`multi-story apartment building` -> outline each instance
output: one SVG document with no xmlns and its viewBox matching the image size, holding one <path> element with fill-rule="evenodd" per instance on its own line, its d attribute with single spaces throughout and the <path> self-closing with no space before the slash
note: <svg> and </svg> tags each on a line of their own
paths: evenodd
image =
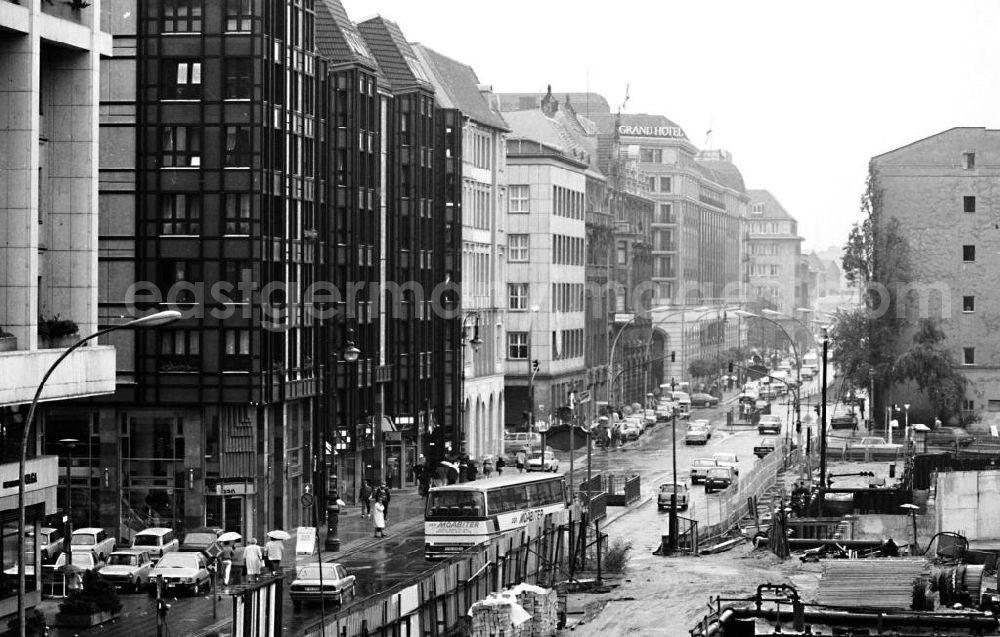
<svg viewBox="0 0 1000 637">
<path fill-rule="evenodd" d="M 432 466 L 451 454 L 459 454 L 468 435 L 462 425 L 462 340 L 461 287 L 463 283 L 462 260 L 462 205 L 463 119 L 460 109 L 438 107 L 435 87 L 397 24 L 378 16 L 357 25 L 382 72 L 381 120 L 385 127 L 384 161 L 381 165 L 386 249 L 381 255 L 385 286 L 379 304 L 385 307 L 379 377 L 387 381 L 379 387 L 377 412 L 380 424 L 373 433 L 384 438 L 387 451 L 385 474 L 397 487 L 401 480 L 411 480 L 421 452 Z"/>
<path fill-rule="evenodd" d="M 462 406 L 463 451 L 475 458 L 503 453 L 505 346 L 501 339 L 507 306 L 505 247 L 506 243 L 506 135 L 509 130 L 498 110 L 495 98 L 488 87 L 481 85 L 472 68 L 416 43 L 413 49 L 435 89 L 435 97 L 439 107 L 458 110 L 462 117 L 462 274 L 462 314 L 463 332 L 461 350 L 464 376 Z"/>
<path fill-rule="evenodd" d="M 767 302 L 775 311 L 789 313 L 797 306 L 799 297 L 797 276 L 801 253 L 802 238 L 797 234 L 797 221 L 781 204 L 773 194 L 766 190 L 750 190 L 750 213 L 747 220 L 749 237 L 750 277 L 749 298 Z"/>
<path fill-rule="evenodd" d="M 27 529 L 34 531 L 60 508 L 72 511 L 77 524 L 91 516 L 88 489 L 76 489 L 69 504 L 64 489 L 57 490 L 58 454 L 64 467 L 72 455 L 87 458 L 76 463 L 84 471 L 99 447 L 95 421 L 85 420 L 79 428 L 67 426 L 39 410 L 28 424 L 30 405 L 45 374 L 70 345 L 103 327 L 126 322 L 119 318 L 105 322 L 98 314 L 98 101 L 101 88 L 100 57 L 111 55 L 111 38 L 100 25 L 101 1 L 76 10 L 67 3 L 24 0 L 18 3 L 0 1 L 0 190 L 0 349 L 0 478 L 5 486 L 0 505 L 5 521 L 5 565 L 17 564 L 18 485 L 24 480 Z M 39 398 L 44 408 L 69 399 L 114 392 L 116 338 L 108 336 L 73 351 L 53 372 Z M 41 596 L 40 559 L 37 550 L 27 556 L 25 608 L 36 606 Z M 0 618 L 16 612 L 19 602 L 16 575 L 0 591 Z M 18 466 L 23 436 L 28 435 L 25 475 Z M 58 441 L 75 437 L 81 443 L 74 452 Z M 71 482 L 79 486 L 77 465 L 72 467 Z M 57 339 L 55 329 L 69 338 Z"/>
<path fill-rule="evenodd" d="M 586 260 L 586 212 L 588 153 L 571 139 L 547 111 L 534 109 L 505 113 L 504 117 L 512 129 L 507 149 L 509 196 L 507 224 L 508 295 L 507 346 L 507 425 L 524 426 L 524 415 L 547 421 L 555 409 L 567 404 L 569 391 L 585 389 L 587 381 L 584 353 Z"/>
<path fill-rule="evenodd" d="M 1000 354 L 995 345 L 995 324 L 1000 311 L 1000 304 L 994 292 L 996 273 L 1000 267 L 1000 240 L 995 185 L 1000 175 L 1000 131 L 975 126 L 950 129 L 872 158 L 871 173 L 880 204 L 875 212 L 876 231 L 895 219 L 906 250 L 907 288 L 890 290 L 904 315 L 895 345 L 897 355 L 910 347 L 921 319 L 931 319 L 946 335 L 940 346 L 948 350 L 955 364 L 968 381 L 962 413 L 964 417 L 980 416 L 983 425 L 1000 425 Z M 914 412 L 930 413 L 925 397 L 911 386 L 894 386 L 886 402 L 910 403 L 911 423 Z"/>
</svg>

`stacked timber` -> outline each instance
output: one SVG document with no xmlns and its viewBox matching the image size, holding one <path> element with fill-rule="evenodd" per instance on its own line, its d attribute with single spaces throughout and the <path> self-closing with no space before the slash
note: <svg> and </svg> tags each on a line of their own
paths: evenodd
<svg viewBox="0 0 1000 637">
<path fill-rule="evenodd" d="M 517 602 L 516 596 L 502 594 L 492 594 L 485 599 L 475 602 L 468 611 L 471 618 L 471 628 L 470 637 L 529 637 L 531 633 L 531 616 Z"/>
<path fill-rule="evenodd" d="M 554 589 L 548 589 L 523 583 L 512 588 L 509 593 L 516 597 L 520 606 L 531 615 L 531 637 L 553 637 L 557 634 L 558 618 L 558 592 Z"/>
<path fill-rule="evenodd" d="M 823 564 L 823 574 L 819 584 L 817 603 L 830 606 L 881 609 L 910 609 L 914 599 L 914 582 L 918 579 L 926 578 L 930 572 L 929 564 L 921 559 L 869 559 L 865 560 L 826 560 Z"/>
</svg>

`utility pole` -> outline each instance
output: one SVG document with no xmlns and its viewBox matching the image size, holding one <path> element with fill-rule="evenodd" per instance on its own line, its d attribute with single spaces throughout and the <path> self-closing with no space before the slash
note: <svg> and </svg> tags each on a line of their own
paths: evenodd
<svg viewBox="0 0 1000 637">
<path fill-rule="evenodd" d="M 672 553 L 676 550 L 678 541 L 677 493 L 677 478 L 676 432 L 677 406 L 672 407 L 672 453 L 673 473 L 671 501 L 668 524 L 669 543 L 668 552 Z"/>
<path fill-rule="evenodd" d="M 826 430 L 827 416 L 827 368 L 828 346 L 828 336 L 826 328 L 823 328 L 821 332 L 823 341 L 822 358 L 821 418 L 820 427 L 820 486 L 824 491 L 826 487 L 826 468 L 827 434 Z M 822 508 L 822 499 L 820 505 Z"/>
</svg>

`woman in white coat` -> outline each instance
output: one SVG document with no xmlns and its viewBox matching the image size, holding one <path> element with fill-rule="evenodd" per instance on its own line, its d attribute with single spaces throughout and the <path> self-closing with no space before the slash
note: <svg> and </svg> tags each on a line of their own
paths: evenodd
<svg viewBox="0 0 1000 637">
<path fill-rule="evenodd" d="M 374 527 L 374 537 L 385 537 L 384 533 L 385 523 L 385 507 L 381 499 L 375 501 L 372 507 L 372 516 Z"/>
<path fill-rule="evenodd" d="M 256 582 L 261 572 L 263 565 L 263 554 L 261 548 L 257 543 L 257 538 L 251 538 L 244 552 L 245 566 L 249 582 Z"/>
</svg>

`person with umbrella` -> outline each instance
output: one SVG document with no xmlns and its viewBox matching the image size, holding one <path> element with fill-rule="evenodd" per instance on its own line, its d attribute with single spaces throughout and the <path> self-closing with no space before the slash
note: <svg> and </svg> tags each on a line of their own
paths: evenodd
<svg viewBox="0 0 1000 637">
<path fill-rule="evenodd" d="M 241 583 L 240 582 L 245 566 L 244 557 L 244 549 L 235 547 L 235 543 L 241 540 L 242 536 L 239 533 L 230 531 L 222 534 L 217 538 L 217 542 L 219 542 L 223 551 L 220 555 L 220 562 L 222 563 L 224 576 L 223 581 L 224 585 Z M 229 565 L 226 564 L 224 555 L 228 555 Z"/>
<path fill-rule="evenodd" d="M 277 574 L 280 569 L 284 548 L 283 540 L 290 537 L 285 531 L 276 530 L 268 533 L 269 540 L 265 546 L 265 559 L 268 567 L 272 575 Z"/>
<path fill-rule="evenodd" d="M 219 557 L 218 558 L 221 566 L 223 585 L 228 586 L 230 582 L 230 579 L 234 554 L 233 548 L 229 542 L 225 542 L 221 544 Z"/>
<path fill-rule="evenodd" d="M 263 564 L 263 554 L 261 548 L 257 543 L 257 538 L 251 538 L 244 552 L 244 556 L 248 578 L 249 582 L 256 582 L 261 572 Z"/>
</svg>

